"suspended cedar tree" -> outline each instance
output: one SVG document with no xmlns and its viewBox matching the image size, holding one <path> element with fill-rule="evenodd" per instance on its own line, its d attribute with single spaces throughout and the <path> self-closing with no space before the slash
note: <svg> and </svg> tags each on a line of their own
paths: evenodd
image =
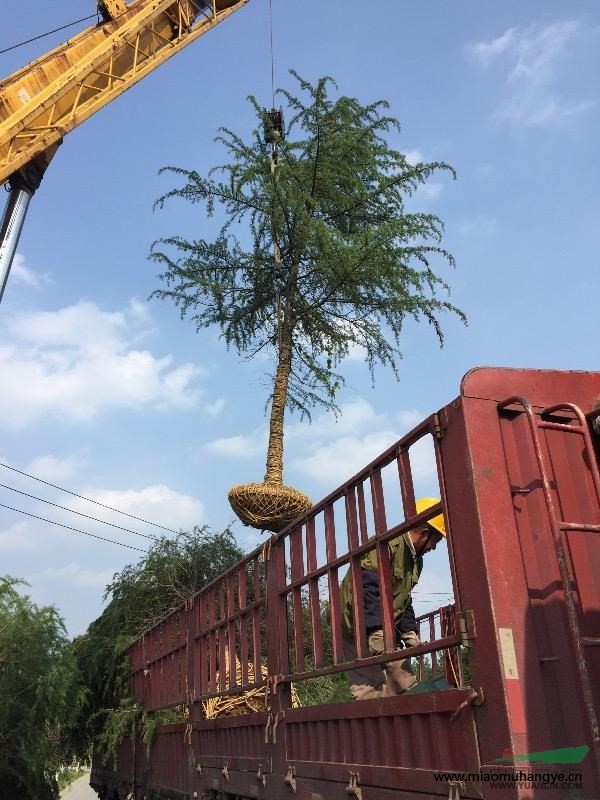
<svg viewBox="0 0 600 800">
<path fill-rule="evenodd" d="M 159 276 L 163 284 L 152 296 L 170 299 L 201 328 L 217 324 L 227 345 L 250 357 L 267 350 L 275 362 L 265 485 L 281 486 L 283 478 L 283 437 L 285 408 L 307 416 L 316 405 L 335 408 L 336 394 L 345 381 L 338 368 L 353 347 L 361 347 L 372 378 L 377 363 L 393 370 L 397 377 L 400 339 L 406 318 L 428 321 L 442 346 L 441 315 L 448 311 L 465 321 L 464 314 L 446 299 L 450 287 L 431 265 L 440 261 L 453 266 L 454 258 L 442 245 L 443 221 L 435 214 L 406 211 L 405 200 L 439 170 L 456 177 L 452 166 L 442 162 L 410 164 L 387 140 L 400 129 L 397 120 L 385 114 L 389 104 L 381 100 L 365 106 L 352 97 L 331 98 L 328 91 L 337 84 L 326 76 L 313 86 L 292 71 L 300 87 L 300 97 L 280 89 L 291 116 L 288 134 L 283 138 L 274 131 L 271 117 L 250 97 L 260 124 L 249 140 L 223 128 L 218 138 L 232 160 L 202 177 L 196 171 L 170 167 L 164 169 L 184 178 L 185 184 L 158 198 L 159 208 L 173 196 L 205 205 L 210 217 L 219 206 L 226 219 L 215 239 L 187 240 L 177 235 L 154 243 L 151 257 L 164 270 Z M 243 223 L 245 234 L 237 236 L 232 223 Z M 269 139 L 278 141 L 275 160 Z"/>
</svg>

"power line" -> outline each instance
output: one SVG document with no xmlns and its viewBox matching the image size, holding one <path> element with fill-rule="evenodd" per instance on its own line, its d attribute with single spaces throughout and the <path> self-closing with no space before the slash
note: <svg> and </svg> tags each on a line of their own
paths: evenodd
<svg viewBox="0 0 600 800">
<path fill-rule="evenodd" d="M 171 533 L 177 534 L 177 531 L 153 522 L 143 519 L 100 502 L 86 497 L 32 475 L 6 464 L 0 462 L 0 466 L 32 479 L 56 489 L 94 504 L 136 520 L 137 521 L 163 529 Z"/>
<path fill-rule="evenodd" d="M 23 510 L 0 503 L 0 507 L 17 512 L 42 521 L 53 524 L 71 531 L 78 533 L 106 542 L 114 544 L 133 550 L 145 553 L 148 552 L 143 549 L 97 535 L 69 526 L 62 523 L 39 516 Z"/>
<path fill-rule="evenodd" d="M 0 55 L 18 48 L 68 28 L 92 19 L 97 18 L 97 14 L 93 14 L 49 31 L 8 47 L 4 49 L 0 50 Z"/>
<path fill-rule="evenodd" d="M 44 503 L 46 503 L 60 509 L 86 518 L 115 528 L 148 539 L 154 539 L 156 538 L 112 523 L 60 505 L 46 499 L 38 497 L 10 486 L 0 483 L 0 487 L 4 488 Z"/>
</svg>

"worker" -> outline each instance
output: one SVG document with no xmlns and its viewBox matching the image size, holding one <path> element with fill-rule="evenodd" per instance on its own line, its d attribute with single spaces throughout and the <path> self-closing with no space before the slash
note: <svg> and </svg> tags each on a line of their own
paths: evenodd
<svg viewBox="0 0 600 800">
<path fill-rule="evenodd" d="M 403 647 L 412 647 L 421 643 L 411 600 L 411 592 L 421 575 L 423 556 L 427 553 L 433 551 L 446 535 L 444 515 L 440 514 L 389 542 L 392 592 L 397 645 Z M 370 699 L 401 694 L 418 682 L 410 666 L 410 659 L 401 659 L 378 665 L 368 665 L 349 671 L 350 690 L 354 699 Z M 384 653 L 384 645 L 377 553 L 373 550 L 365 554 L 361 560 L 364 618 L 370 657 Z M 354 631 L 351 573 L 350 569 L 345 576 L 340 587 L 342 611 L 342 629 L 345 660 L 350 661 L 357 659 Z M 439 503 L 439 498 L 425 497 L 416 501 L 416 513 L 421 513 Z"/>
</svg>

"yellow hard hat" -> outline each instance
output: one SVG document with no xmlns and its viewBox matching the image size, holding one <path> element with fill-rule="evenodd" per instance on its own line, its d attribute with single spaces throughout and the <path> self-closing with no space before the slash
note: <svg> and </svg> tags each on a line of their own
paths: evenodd
<svg viewBox="0 0 600 800">
<path fill-rule="evenodd" d="M 440 502 L 439 498 L 425 497 L 417 500 L 415 504 L 417 513 L 421 513 L 430 508 L 436 505 Z M 440 514 L 427 521 L 429 525 L 435 529 L 438 533 L 444 537 L 447 536 L 445 524 L 445 520 L 443 514 Z"/>
</svg>

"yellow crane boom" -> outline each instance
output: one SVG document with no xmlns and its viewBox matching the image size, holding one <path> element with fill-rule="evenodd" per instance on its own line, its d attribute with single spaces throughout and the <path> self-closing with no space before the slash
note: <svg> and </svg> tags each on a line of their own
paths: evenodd
<svg viewBox="0 0 600 800">
<path fill-rule="evenodd" d="M 6 282 L 29 200 L 37 188 L 48 164 L 65 135 L 136 83 L 169 58 L 243 6 L 249 0 L 135 0 L 129 4 L 122 0 L 100 0 L 98 7 L 103 22 L 89 28 L 0 82 L 0 183 L 9 182 L 11 191 L 0 229 L 0 300 Z"/>
</svg>

